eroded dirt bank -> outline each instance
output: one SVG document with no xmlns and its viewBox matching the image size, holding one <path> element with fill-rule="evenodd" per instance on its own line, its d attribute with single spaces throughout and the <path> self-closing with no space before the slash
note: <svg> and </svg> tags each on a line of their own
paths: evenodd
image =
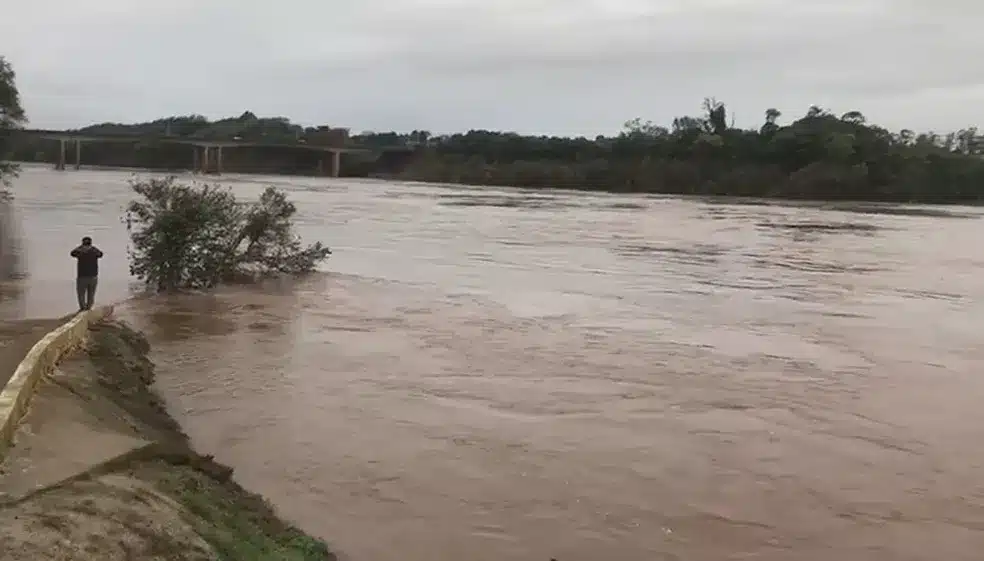
<svg viewBox="0 0 984 561">
<path fill-rule="evenodd" d="M 89 350 L 65 361 L 42 385 L 0 469 L 0 559 L 18 561 L 43 559 L 72 560 L 213 560 L 236 561 L 265 560 L 290 561 L 335 560 L 325 545 L 279 519 L 268 504 L 233 481 L 231 469 L 193 451 L 185 434 L 167 413 L 163 403 L 151 389 L 155 367 L 147 357 L 149 347 L 143 336 L 119 321 L 94 326 Z"/>
</svg>

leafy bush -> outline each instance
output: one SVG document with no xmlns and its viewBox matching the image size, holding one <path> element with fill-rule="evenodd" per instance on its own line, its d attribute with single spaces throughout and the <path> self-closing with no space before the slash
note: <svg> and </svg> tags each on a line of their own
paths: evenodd
<svg viewBox="0 0 984 561">
<path fill-rule="evenodd" d="M 271 187 L 265 190 L 258 201 L 242 203 L 226 188 L 215 185 L 189 185 L 178 183 L 175 177 L 130 182 L 132 189 L 140 198 L 129 203 L 124 219 L 131 238 L 129 253 L 131 274 L 159 291 L 211 288 L 221 283 L 274 275 L 300 275 L 314 271 L 317 265 L 332 253 L 320 242 L 304 247 L 292 228 L 296 209 L 283 192 Z"/>
</svg>

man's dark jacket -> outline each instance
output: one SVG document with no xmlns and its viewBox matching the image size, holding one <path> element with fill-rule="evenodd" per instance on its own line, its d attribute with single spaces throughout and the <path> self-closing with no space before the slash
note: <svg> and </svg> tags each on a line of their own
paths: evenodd
<svg viewBox="0 0 984 561">
<path fill-rule="evenodd" d="M 71 256 L 77 258 L 77 278 L 89 278 L 98 276 L 99 263 L 98 260 L 104 255 L 99 249 L 92 245 L 87 246 L 83 245 L 75 249 L 71 252 Z"/>
</svg>

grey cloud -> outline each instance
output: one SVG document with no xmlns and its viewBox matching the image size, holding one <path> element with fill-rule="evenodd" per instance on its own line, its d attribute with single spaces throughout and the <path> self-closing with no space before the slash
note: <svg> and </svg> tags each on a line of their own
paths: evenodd
<svg viewBox="0 0 984 561">
<path fill-rule="evenodd" d="M 727 101 L 741 125 L 757 125 L 765 108 L 774 106 L 795 117 L 815 102 L 840 112 L 857 109 L 890 127 L 942 130 L 976 124 L 980 117 L 954 101 L 969 100 L 984 80 L 984 67 L 976 64 L 984 50 L 975 27 L 984 17 L 984 5 L 970 0 L 830 0 L 820 3 L 779 0 L 411 0 L 286 0 L 250 3 L 227 0 L 172 0 L 166 4 L 126 0 L 40 0 L 4 8 L 0 28 L 6 54 L 17 68 L 25 103 L 35 126 L 79 126 L 89 122 L 143 120 L 166 114 L 199 112 L 214 117 L 246 111 L 287 116 L 304 123 L 327 123 L 359 129 L 427 128 L 438 132 L 485 128 L 568 134 L 611 133 L 632 116 L 668 122 L 676 115 L 697 113 L 704 95 Z"/>
</svg>

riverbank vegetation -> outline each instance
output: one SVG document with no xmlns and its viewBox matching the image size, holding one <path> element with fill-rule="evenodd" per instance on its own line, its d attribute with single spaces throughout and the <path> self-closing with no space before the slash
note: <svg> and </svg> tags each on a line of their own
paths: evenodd
<svg viewBox="0 0 984 561">
<path fill-rule="evenodd" d="M 13 149 L 12 140 L 9 131 L 20 128 L 27 122 L 26 114 L 21 104 L 19 92 L 16 85 L 16 74 L 12 65 L 0 54 L 0 186 L 9 187 L 11 179 L 16 176 L 18 167 L 10 161 Z"/>
<path fill-rule="evenodd" d="M 181 184 L 173 177 L 131 182 L 131 187 L 138 197 L 128 204 L 124 219 L 131 237 L 129 252 L 131 274 L 159 292 L 187 289 L 209 289 L 221 283 L 277 275 L 300 275 L 311 272 L 332 253 L 319 242 L 305 246 L 294 232 L 293 222 L 296 209 L 283 192 L 271 187 L 266 189 L 257 201 L 240 202 L 228 188 L 214 185 Z"/>
<path fill-rule="evenodd" d="M 22 106 L 19 92 L 16 85 L 16 74 L 12 65 L 0 54 L 0 280 L 5 281 L 22 276 L 21 258 L 16 246 L 17 232 L 10 203 L 12 195 L 9 189 L 13 179 L 17 177 L 20 168 L 12 161 L 13 145 L 10 132 L 21 128 L 27 123 L 27 116 Z"/>
<path fill-rule="evenodd" d="M 868 123 L 860 112 L 852 111 L 839 116 L 818 107 L 810 107 L 803 116 L 783 125 L 779 110 L 767 109 L 760 127 L 751 131 L 730 126 L 725 104 L 707 98 L 703 115 L 676 118 L 669 128 L 637 119 L 626 123 L 624 130 L 616 137 L 578 138 L 536 137 L 489 131 L 477 131 L 437 138 L 400 174 L 403 178 L 427 181 L 543 188 L 557 187 L 625 192 L 821 199 L 940 202 L 970 202 L 984 199 L 984 147 L 974 127 L 944 135 L 905 130 L 894 132 Z"/>
<path fill-rule="evenodd" d="M 614 136 L 567 138 L 481 130 L 435 137 L 427 131 L 366 133 L 335 139 L 346 146 L 378 151 L 373 160 L 346 155 L 341 172 L 348 176 L 376 176 L 435 182 L 538 188 L 561 188 L 623 192 L 940 203 L 976 202 L 984 199 L 984 144 L 974 127 L 947 134 L 894 131 L 869 123 L 858 110 L 839 115 L 819 107 L 811 107 L 801 116 L 787 123 L 778 109 L 766 109 L 759 127 L 745 130 L 730 125 L 726 104 L 707 98 L 701 115 L 678 117 L 668 127 L 637 119 L 627 122 L 623 131 Z M 170 117 L 133 125 L 103 124 L 80 129 L 88 134 L 167 134 L 217 140 L 272 138 L 297 143 L 317 130 L 296 125 L 284 118 L 259 118 L 248 112 L 238 117 L 211 121 L 199 116 Z M 107 164 L 181 168 L 190 165 L 186 147 L 92 143 L 83 147 L 85 160 L 98 164 L 100 156 Z M 265 169 L 270 172 L 310 174 L 318 167 L 312 152 L 280 147 L 250 152 L 239 170 L 234 149 L 226 155 L 227 171 Z M 119 151 L 115 154 L 85 154 L 85 150 Z M 402 154 L 386 150 L 402 146 Z"/>
</svg>

